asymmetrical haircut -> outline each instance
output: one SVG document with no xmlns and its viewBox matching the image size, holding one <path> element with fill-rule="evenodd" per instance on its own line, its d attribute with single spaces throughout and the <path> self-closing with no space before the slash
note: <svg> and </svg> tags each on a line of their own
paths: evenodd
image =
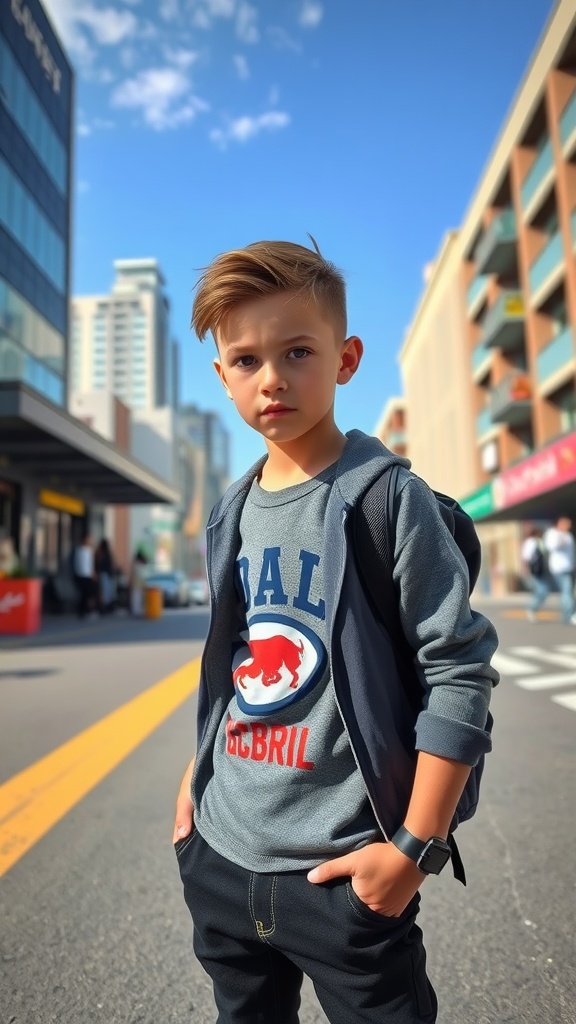
<svg viewBox="0 0 576 1024">
<path fill-rule="evenodd" d="M 308 298 L 316 305 L 323 318 L 333 322 L 338 332 L 342 331 L 342 341 L 346 336 L 347 323 L 345 282 L 342 272 L 322 256 L 313 237 L 309 236 L 314 246 L 313 250 L 295 243 L 284 241 L 261 241 L 252 243 L 241 249 L 231 250 L 216 257 L 208 267 L 204 268 L 196 286 L 196 294 L 192 311 L 192 328 L 202 342 L 210 330 L 216 341 L 218 331 L 234 308 L 244 302 L 282 292 L 293 292 Z"/>
</svg>

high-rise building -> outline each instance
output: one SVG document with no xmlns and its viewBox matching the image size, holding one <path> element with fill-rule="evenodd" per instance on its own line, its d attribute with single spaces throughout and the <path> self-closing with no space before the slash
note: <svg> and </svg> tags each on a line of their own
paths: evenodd
<svg viewBox="0 0 576 1024">
<path fill-rule="evenodd" d="M 169 303 L 165 290 L 165 279 L 155 258 L 114 261 L 116 277 L 109 295 L 72 297 L 72 312 L 70 386 L 72 391 L 79 393 L 110 391 L 132 409 L 154 408 L 176 404 L 177 382 L 174 378 L 177 363 L 169 333 Z"/>
<path fill-rule="evenodd" d="M 478 521 L 484 549 L 484 575 L 480 585 L 498 592 L 520 586 L 520 544 L 526 524 L 568 515 L 576 522 L 576 11 L 574 0 L 557 0 L 459 229 L 447 233 L 435 262 L 427 271 L 424 290 L 399 354 L 409 424 L 409 454 L 415 469 L 435 488 L 455 495 Z"/>
<path fill-rule="evenodd" d="M 203 411 L 191 403 L 180 407 L 178 419 L 180 440 L 178 489 L 181 495 L 182 509 L 182 565 L 190 575 L 200 575 L 203 571 L 205 551 L 204 546 L 204 533 L 210 512 L 225 491 L 230 481 L 230 437 L 216 413 Z"/>
<path fill-rule="evenodd" d="M 0 534 L 11 536 L 21 561 L 43 576 L 56 574 L 68 563 L 70 551 L 81 533 L 94 527 L 92 515 L 95 503 L 175 502 L 177 491 L 131 457 L 121 439 L 110 443 L 67 413 L 71 180 L 74 84 L 73 70 L 39 0 L 7 0 L 0 4 Z M 158 372 L 158 391 L 165 387 L 165 373 Z M 159 324 L 165 321 L 164 307 L 157 313 Z"/>
</svg>

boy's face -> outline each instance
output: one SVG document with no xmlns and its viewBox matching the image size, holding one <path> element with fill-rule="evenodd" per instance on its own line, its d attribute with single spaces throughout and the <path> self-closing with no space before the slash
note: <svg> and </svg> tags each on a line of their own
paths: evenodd
<svg viewBox="0 0 576 1024">
<path fill-rule="evenodd" d="M 304 437 L 322 423 L 333 423 L 333 408 L 336 385 L 346 383 L 357 369 L 362 353 L 362 344 L 357 337 L 339 338 L 335 324 L 324 319 L 314 301 L 291 292 L 283 292 L 271 296 L 248 301 L 237 306 L 229 315 L 217 336 L 218 358 L 214 361 L 218 373 L 243 420 L 274 444 L 290 443 Z"/>
</svg>

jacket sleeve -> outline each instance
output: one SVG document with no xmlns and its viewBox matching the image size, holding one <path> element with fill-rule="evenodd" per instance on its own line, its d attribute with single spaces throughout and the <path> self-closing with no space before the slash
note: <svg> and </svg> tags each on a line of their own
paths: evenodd
<svg viewBox="0 0 576 1024">
<path fill-rule="evenodd" d="M 446 757 L 471 766 L 476 764 L 482 754 L 491 749 L 490 733 L 486 728 L 491 692 L 500 677 L 490 662 L 498 643 L 496 631 L 487 618 L 470 608 L 468 593 L 468 573 L 464 558 L 443 520 L 432 492 L 422 480 L 406 475 L 405 482 L 400 478 L 397 506 L 394 581 L 399 597 L 400 617 L 406 638 L 414 651 L 424 691 L 424 703 L 416 723 L 416 748 L 438 756 Z"/>
</svg>

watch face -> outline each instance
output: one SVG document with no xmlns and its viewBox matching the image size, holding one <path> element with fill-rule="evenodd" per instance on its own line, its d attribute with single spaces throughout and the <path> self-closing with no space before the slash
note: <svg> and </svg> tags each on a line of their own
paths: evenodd
<svg viewBox="0 0 576 1024">
<path fill-rule="evenodd" d="M 428 874 L 439 874 L 442 869 L 450 858 L 450 849 L 447 843 L 437 839 L 431 839 L 426 845 L 418 861 L 418 867 L 424 872 Z"/>
</svg>

